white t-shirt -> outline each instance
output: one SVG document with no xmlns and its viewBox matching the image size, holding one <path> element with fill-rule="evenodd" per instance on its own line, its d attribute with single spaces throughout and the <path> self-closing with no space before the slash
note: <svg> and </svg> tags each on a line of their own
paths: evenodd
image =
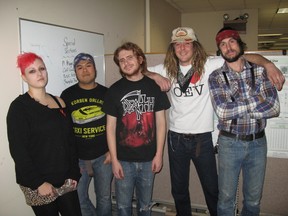
<svg viewBox="0 0 288 216">
<path fill-rule="evenodd" d="M 169 113 L 169 129 L 175 132 L 180 133 L 190 133 L 195 134 L 208 132 L 212 132 L 214 129 L 214 114 L 212 104 L 210 99 L 208 81 L 209 75 L 216 69 L 223 65 L 224 61 L 221 57 L 209 57 L 205 64 L 205 72 L 199 80 L 194 83 L 193 84 L 193 80 L 189 85 L 185 93 L 181 92 L 179 85 L 176 80 L 173 80 L 171 88 L 169 92 L 170 96 L 171 103 L 171 107 Z M 149 67 L 148 70 L 159 74 L 163 76 L 168 78 L 166 71 L 163 64 L 161 64 L 153 67 Z M 181 70 L 185 76 L 191 65 L 187 67 L 181 67 Z"/>
</svg>

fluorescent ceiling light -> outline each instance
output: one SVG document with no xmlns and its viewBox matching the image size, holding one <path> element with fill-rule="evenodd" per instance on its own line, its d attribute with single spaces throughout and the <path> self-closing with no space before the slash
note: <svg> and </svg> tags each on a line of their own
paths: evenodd
<svg viewBox="0 0 288 216">
<path fill-rule="evenodd" d="M 287 46 L 288 44 L 288 43 L 275 43 L 274 46 Z"/>
<path fill-rule="evenodd" d="M 277 41 L 258 41 L 258 44 L 266 43 L 264 44 L 269 43 L 275 43 Z"/>
<path fill-rule="evenodd" d="M 288 8 L 278 8 L 277 13 L 276 11 L 277 14 L 282 13 L 288 13 Z"/>
<path fill-rule="evenodd" d="M 271 47 L 268 49 L 273 50 L 286 50 L 288 48 L 286 47 Z"/>
<path fill-rule="evenodd" d="M 284 40 L 288 40 L 288 37 L 282 37 L 278 39 Z"/>
<path fill-rule="evenodd" d="M 283 34 L 258 34 L 259 37 L 267 37 L 276 36 L 280 36 Z"/>
</svg>

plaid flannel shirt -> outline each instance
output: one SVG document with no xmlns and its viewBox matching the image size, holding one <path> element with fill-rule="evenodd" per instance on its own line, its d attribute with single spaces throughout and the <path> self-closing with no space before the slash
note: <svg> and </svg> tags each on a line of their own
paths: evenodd
<svg viewBox="0 0 288 216">
<path fill-rule="evenodd" d="M 209 88 L 213 107 L 219 119 L 217 129 L 237 134 L 246 135 L 260 132 L 266 128 L 266 119 L 278 116 L 280 112 L 280 106 L 277 91 L 269 80 L 265 69 L 255 64 L 252 64 L 244 60 L 244 66 L 243 71 L 239 73 L 232 71 L 225 62 L 221 68 L 214 71 L 209 77 Z M 261 95 L 265 101 L 261 103 L 257 95 Z M 254 73 L 255 81 L 253 89 L 252 76 L 252 72 Z M 226 74 L 229 84 L 225 81 L 224 72 Z M 233 124 L 233 119 L 237 119 L 237 124 Z"/>
</svg>

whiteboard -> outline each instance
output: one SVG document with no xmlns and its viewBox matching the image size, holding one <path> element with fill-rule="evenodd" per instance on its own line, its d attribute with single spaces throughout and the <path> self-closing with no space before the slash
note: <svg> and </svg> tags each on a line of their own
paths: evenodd
<svg viewBox="0 0 288 216">
<path fill-rule="evenodd" d="M 59 96 L 63 90 L 77 82 L 76 76 L 74 71 L 73 64 L 74 57 L 81 52 L 88 53 L 94 57 L 97 70 L 97 76 L 96 81 L 105 86 L 105 70 L 104 47 L 104 38 L 103 34 L 85 31 L 44 23 L 24 19 L 20 19 L 20 41 L 21 53 L 26 52 L 34 52 L 43 58 L 48 72 L 48 83 L 46 89 L 49 93 Z M 27 85 L 24 81 L 22 85 L 23 94 L 29 89 Z"/>
</svg>

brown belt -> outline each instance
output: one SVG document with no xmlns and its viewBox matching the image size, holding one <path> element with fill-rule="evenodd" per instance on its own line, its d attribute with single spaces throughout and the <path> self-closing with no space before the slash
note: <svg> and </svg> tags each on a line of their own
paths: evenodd
<svg viewBox="0 0 288 216">
<path fill-rule="evenodd" d="M 247 135 L 241 135 L 235 134 L 221 130 L 219 133 L 219 135 L 221 135 L 232 138 L 236 138 L 240 140 L 246 141 L 250 141 L 261 138 L 265 135 L 265 131 L 264 130 L 258 133 Z"/>
</svg>

